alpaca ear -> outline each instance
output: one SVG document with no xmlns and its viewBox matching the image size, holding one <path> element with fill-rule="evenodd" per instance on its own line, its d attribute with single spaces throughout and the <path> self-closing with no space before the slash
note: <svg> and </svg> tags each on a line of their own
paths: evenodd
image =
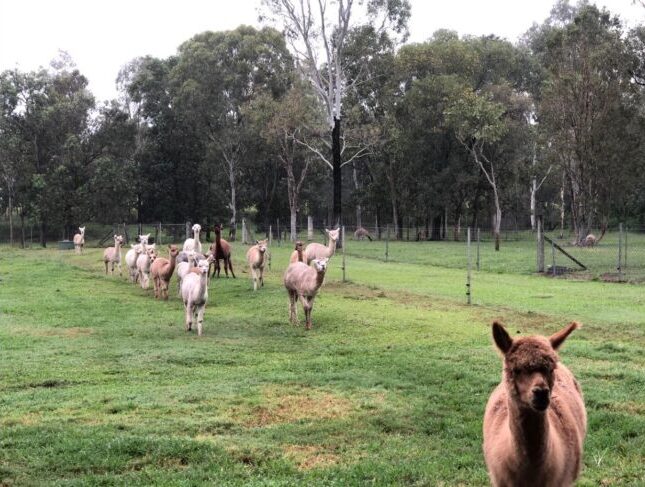
<svg viewBox="0 0 645 487">
<path fill-rule="evenodd" d="M 493 336 L 495 342 L 497 346 L 503 354 L 506 354 L 510 349 L 513 343 L 512 339 L 501 323 L 497 321 L 494 321 L 492 326 Z"/>
<path fill-rule="evenodd" d="M 556 350 L 558 349 L 568 336 L 572 332 L 576 329 L 582 326 L 579 322 L 573 321 L 567 326 L 558 332 L 557 332 L 549 337 L 550 342 L 552 347 Z"/>
</svg>

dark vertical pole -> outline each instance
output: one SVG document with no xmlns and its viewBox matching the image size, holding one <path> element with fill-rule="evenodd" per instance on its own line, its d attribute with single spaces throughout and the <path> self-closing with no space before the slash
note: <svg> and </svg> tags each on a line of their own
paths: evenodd
<svg viewBox="0 0 645 487">
<path fill-rule="evenodd" d="M 390 227 L 388 223 L 386 232 L 385 249 L 385 262 L 388 262 L 389 246 L 390 231 Z"/>
<path fill-rule="evenodd" d="M 537 218 L 537 273 L 544 273 L 545 256 L 544 251 L 544 243 L 543 222 L 542 215 L 538 215 Z"/>
<path fill-rule="evenodd" d="M 466 288 L 467 304 L 471 305 L 471 229 L 469 226 L 467 229 L 467 277 Z"/>
<path fill-rule="evenodd" d="M 477 240 L 476 259 L 476 267 L 477 271 L 480 271 L 480 229 L 478 226 L 476 236 Z"/>
<path fill-rule="evenodd" d="M 346 262 L 345 249 L 345 245 L 343 245 L 342 250 L 342 282 L 346 282 Z M 345 240 L 345 226 L 342 226 L 342 238 L 344 242 Z"/>
</svg>

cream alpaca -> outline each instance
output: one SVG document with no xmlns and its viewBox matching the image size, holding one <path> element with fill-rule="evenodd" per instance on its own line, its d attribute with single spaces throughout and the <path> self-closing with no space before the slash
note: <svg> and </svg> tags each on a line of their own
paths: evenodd
<svg viewBox="0 0 645 487">
<path fill-rule="evenodd" d="M 255 245 L 249 248 L 246 255 L 253 281 L 254 291 L 257 291 L 258 281 L 262 287 L 264 284 L 263 275 L 266 259 L 267 244 L 268 244 L 267 240 L 258 240 Z"/>
<path fill-rule="evenodd" d="M 75 253 L 80 254 L 81 254 L 84 246 L 85 241 L 84 238 L 85 228 L 87 227 L 79 227 L 79 229 L 80 233 L 75 234 L 73 238 L 74 245 L 75 249 Z"/>
</svg>

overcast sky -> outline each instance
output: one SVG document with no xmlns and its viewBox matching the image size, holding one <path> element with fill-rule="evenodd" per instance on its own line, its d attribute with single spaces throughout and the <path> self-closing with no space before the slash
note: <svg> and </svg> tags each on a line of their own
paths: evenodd
<svg viewBox="0 0 645 487">
<path fill-rule="evenodd" d="M 178 2 L 160 0 L 0 0 L 0 71 L 18 66 L 24 72 L 48 65 L 59 49 L 67 51 L 90 82 L 90 88 L 99 101 L 116 97 L 115 80 L 120 67 L 135 57 L 149 55 L 163 58 L 175 53 L 178 46 L 195 34 L 207 30 L 230 30 L 241 24 L 257 25 L 257 10 L 260 0 L 183 0 Z M 514 41 L 535 22 L 541 23 L 549 14 L 555 0 L 410 0 L 412 5 L 412 17 L 409 25 L 411 42 L 425 41 L 436 29 L 447 28 L 463 34 L 494 34 Z M 628 25 L 645 22 L 645 8 L 633 4 L 632 0 L 597 0 L 597 4 L 606 6 L 613 13 L 619 14 Z"/>
</svg>

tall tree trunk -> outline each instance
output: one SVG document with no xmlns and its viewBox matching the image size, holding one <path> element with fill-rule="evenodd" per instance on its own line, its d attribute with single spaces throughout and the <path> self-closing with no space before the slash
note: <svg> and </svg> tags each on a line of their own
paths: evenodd
<svg viewBox="0 0 645 487">
<path fill-rule="evenodd" d="M 494 194 L 495 212 L 494 225 L 495 247 L 495 251 L 499 251 L 500 247 L 501 220 L 502 216 L 498 193 L 494 187 Z"/>
<path fill-rule="evenodd" d="M 435 241 L 440 241 L 441 239 L 442 218 L 441 214 L 438 214 L 433 217 L 430 238 L 430 240 Z"/>
<path fill-rule="evenodd" d="M 47 240 L 46 236 L 47 228 L 47 224 L 44 218 L 45 217 L 41 217 L 40 224 L 40 241 L 42 248 L 46 248 L 47 243 L 46 240 Z"/>
<path fill-rule="evenodd" d="M 530 218 L 531 228 L 534 232 L 536 228 L 536 202 L 537 184 L 537 180 L 535 176 L 533 176 L 531 184 L 530 193 Z"/>
<path fill-rule="evenodd" d="M 332 132 L 332 165 L 333 187 L 333 218 L 335 223 L 339 228 L 342 224 L 342 195 L 341 158 L 341 122 L 340 118 L 334 117 L 334 126 Z M 342 247 L 342 238 L 339 238 L 336 244 L 338 248 Z"/>
<path fill-rule="evenodd" d="M 20 214 L 21 228 L 21 247 L 24 249 L 26 247 L 25 226 L 25 216 L 23 212 L 21 210 Z"/>
</svg>

